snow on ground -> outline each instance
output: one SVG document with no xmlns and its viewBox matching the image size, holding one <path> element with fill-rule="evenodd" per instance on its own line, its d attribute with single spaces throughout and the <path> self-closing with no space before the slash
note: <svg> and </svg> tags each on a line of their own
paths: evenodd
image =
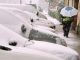
<svg viewBox="0 0 80 60">
<path fill-rule="evenodd" d="M 80 38 L 74 31 L 70 30 L 69 34 L 69 38 L 64 37 L 63 34 L 62 25 L 56 27 L 55 33 L 63 38 L 66 42 L 68 47 L 69 47 L 75 50 L 80 54 Z"/>
</svg>

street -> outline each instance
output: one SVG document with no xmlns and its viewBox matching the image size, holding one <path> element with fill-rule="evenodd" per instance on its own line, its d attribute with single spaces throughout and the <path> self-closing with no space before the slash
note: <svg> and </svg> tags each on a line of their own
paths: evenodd
<svg viewBox="0 0 80 60">
<path fill-rule="evenodd" d="M 60 25 L 61 26 L 57 26 L 56 29 L 56 33 L 60 36 L 65 39 L 65 40 L 68 45 L 68 47 L 69 47 L 75 50 L 80 54 L 80 36 L 78 36 L 75 32 L 71 31 L 70 30 L 69 37 L 69 38 L 64 37 L 63 34 L 62 26 Z"/>
</svg>

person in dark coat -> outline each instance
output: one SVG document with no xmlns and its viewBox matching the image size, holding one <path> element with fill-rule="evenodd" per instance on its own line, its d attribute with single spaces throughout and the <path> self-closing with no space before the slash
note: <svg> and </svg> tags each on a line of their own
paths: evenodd
<svg viewBox="0 0 80 60">
<path fill-rule="evenodd" d="M 62 20 L 63 28 L 64 36 L 68 37 L 68 35 L 70 30 L 71 24 L 73 20 L 71 17 L 63 17 Z"/>
</svg>

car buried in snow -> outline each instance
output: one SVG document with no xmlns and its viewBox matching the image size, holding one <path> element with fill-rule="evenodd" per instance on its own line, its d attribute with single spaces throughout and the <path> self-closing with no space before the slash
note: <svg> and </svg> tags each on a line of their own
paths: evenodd
<svg viewBox="0 0 80 60">
<path fill-rule="evenodd" d="M 6 7 L 0 7 L 0 9 L 6 10 L 11 13 L 20 17 L 21 19 L 22 17 L 22 20 L 26 22 L 26 21 L 30 24 L 35 25 L 39 25 L 44 26 L 50 28 L 52 26 L 54 26 L 54 24 L 50 21 L 46 19 L 38 17 L 36 14 L 26 11 L 22 11 L 22 10 L 16 8 Z M 53 30 L 54 30 L 54 29 L 53 28 Z"/>
<path fill-rule="evenodd" d="M 19 60 L 17 59 L 22 60 L 27 60 L 25 59 L 32 60 L 78 60 L 79 59 L 79 55 L 75 50 L 71 49 L 71 48 L 56 44 L 47 42 L 33 40 L 31 41 L 27 41 L 30 39 L 27 39 L 18 34 L 14 32 L 8 28 L 0 24 L 0 59 L 3 60 Z"/>
<path fill-rule="evenodd" d="M 34 19 L 34 24 L 46 26 L 50 28 L 53 28 L 54 29 L 56 24 L 58 24 L 59 26 L 60 22 L 56 19 L 52 18 L 50 16 L 47 16 L 43 13 L 45 12 L 39 12 L 39 13 L 38 17 L 37 14 L 36 16 L 37 10 L 33 5 L 25 4 L 27 5 L 21 4 L 0 4 L 0 8 L 1 7 L 8 9 L 10 11 L 12 10 L 9 8 L 13 8 L 14 13 L 13 11 L 14 14 L 16 12 L 16 15 L 18 13 L 22 13 L 19 11 L 23 11 L 23 13 L 29 14 L 31 19 Z M 47 18 L 49 17 L 50 17 L 51 18 Z M 16 11 L 16 10 L 17 10 L 18 11 Z M 40 23 L 39 24 L 39 22 L 40 22 Z M 44 23 L 43 24 L 43 22 L 44 22 Z"/>
</svg>

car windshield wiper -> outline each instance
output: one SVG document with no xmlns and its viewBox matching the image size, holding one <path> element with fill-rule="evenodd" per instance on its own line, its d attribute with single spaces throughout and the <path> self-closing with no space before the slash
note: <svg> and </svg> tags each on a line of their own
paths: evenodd
<svg viewBox="0 0 80 60">
<path fill-rule="evenodd" d="M 11 51 L 12 49 L 11 48 L 0 45 L 0 49 L 2 50 Z"/>
</svg>

